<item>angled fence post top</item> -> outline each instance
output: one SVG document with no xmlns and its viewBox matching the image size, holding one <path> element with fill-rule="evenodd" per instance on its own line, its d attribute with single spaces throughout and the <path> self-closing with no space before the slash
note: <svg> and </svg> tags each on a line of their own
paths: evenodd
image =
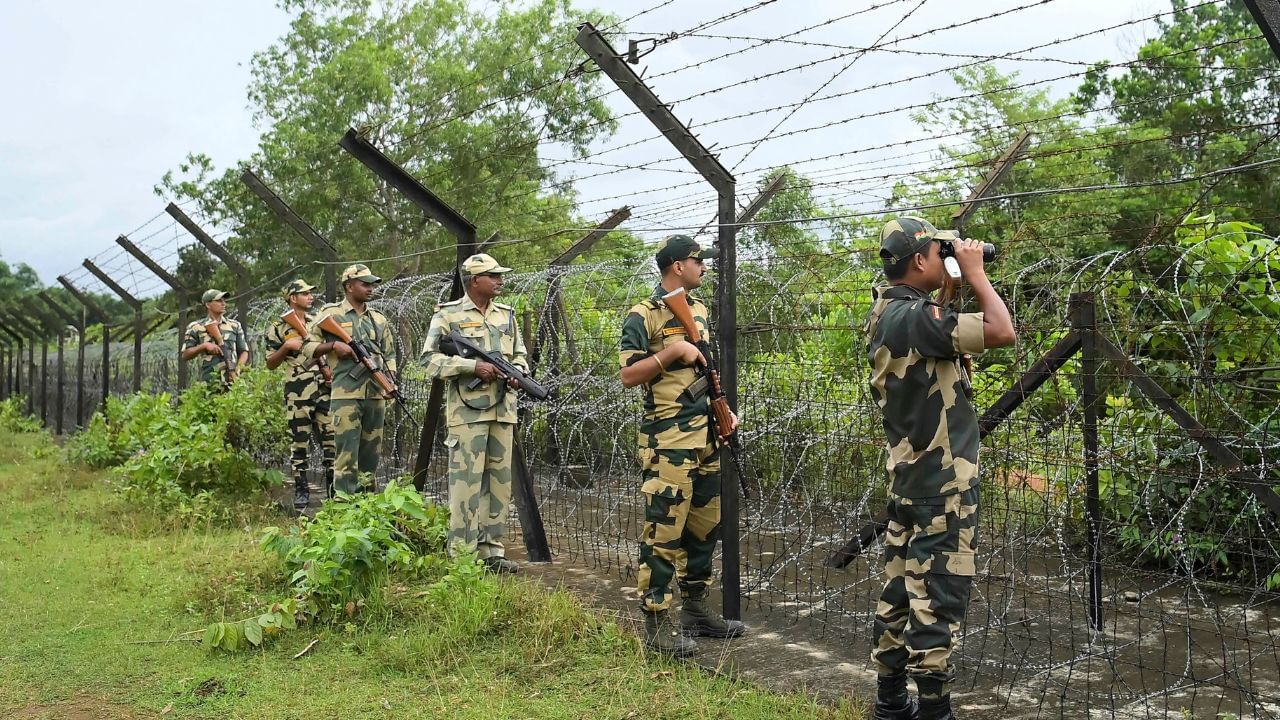
<svg viewBox="0 0 1280 720">
<path fill-rule="evenodd" d="M 223 245 L 217 242 L 189 217 L 175 204 L 171 202 L 165 208 L 166 212 L 180 224 L 208 250 L 227 266 L 231 271 L 239 276 L 247 276 L 247 270 Z"/>
<path fill-rule="evenodd" d="M 952 215 L 952 228 L 958 231 L 963 231 L 965 225 L 987 195 L 1001 182 L 1025 150 L 1032 136 L 1030 130 L 1023 130 L 1010 146 L 1002 153 L 979 185 L 975 187 L 968 197 Z"/>
<path fill-rule="evenodd" d="M 136 311 L 142 310 L 142 302 L 135 297 L 121 286 L 112 278 L 100 269 L 91 260 L 86 258 L 82 263 L 85 268 L 119 296 L 122 300 Z"/>
<path fill-rule="evenodd" d="M 339 146 L 350 154 L 412 202 L 431 218 L 442 225 L 445 229 L 458 238 L 469 238 L 473 243 L 477 233 L 475 225 L 378 149 L 354 128 L 349 128 L 339 142 Z"/>
<path fill-rule="evenodd" d="M 625 206 L 616 210 L 594 230 L 581 238 L 549 263 L 553 266 L 564 266 L 570 263 L 611 231 L 631 217 L 631 210 L 629 206 Z"/>
<path fill-rule="evenodd" d="M 83 292 L 73 284 L 64 276 L 61 275 L 56 278 L 91 314 L 95 316 L 100 323 L 105 326 L 110 326 L 110 317 L 90 298 Z"/>
<path fill-rule="evenodd" d="M 674 115 L 668 105 L 662 103 L 592 24 L 588 22 L 580 25 L 576 42 L 618 86 L 711 185 L 722 194 L 734 194 L 735 178 L 719 161 Z"/>
<path fill-rule="evenodd" d="M 0 316 L 10 324 L 27 333 L 28 337 L 34 338 L 43 336 L 41 329 L 32 323 L 25 317 L 11 308 L 0 309 Z"/>
<path fill-rule="evenodd" d="M 1274 54 L 1280 59 L 1280 3 L 1275 0 L 1243 0 L 1246 6 L 1266 38 Z"/>
<path fill-rule="evenodd" d="M 40 290 L 36 295 L 66 324 L 73 327 L 79 332 L 83 331 L 83 324 L 80 319 L 74 315 L 61 305 L 48 294 L 46 290 Z"/>
<path fill-rule="evenodd" d="M 179 294 L 187 293 L 187 289 L 171 274 L 140 249 L 125 235 L 121 234 L 116 241 L 122 248 L 140 262 L 172 289 Z M 177 208 L 170 203 L 170 207 Z"/>
<path fill-rule="evenodd" d="M 329 260 L 337 260 L 336 250 L 329 240 L 323 236 L 295 212 L 269 187 L 250 169 L 245 169 L 241 176 L 241 181 L 263 200 L 273 212 L 314 248 Z"/>
</svg>

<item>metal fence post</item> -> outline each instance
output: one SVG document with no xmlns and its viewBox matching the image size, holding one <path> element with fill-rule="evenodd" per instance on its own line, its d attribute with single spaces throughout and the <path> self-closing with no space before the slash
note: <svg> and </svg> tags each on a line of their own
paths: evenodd
<svg viewBox="0 0 1280 720">
<path fill-rule="evenodd" d="M 1081 365 L 1082 399 L 1084 414 L 1082 428 L 1086 488 L 1085 509 L 1087 531 L 1088 613 L 1090 627 L 1095 631 L 1102 631 L 1104 627 L 1102 603 L 1101 541 L 1101 513 L 1099 485 L 1098 438 L 1098 409 L 1100 398 L 1097 390 L 1098 356 L 1096 337 L 1095 299 L 1093 293 L 1075 293 L 1070 299 L 1073 328 L 1081 339 Z"/>
<path fill-rule="evenodd" d="M 577 44 L 593 59 L 600 68 L 707 181 L 717 191 L 719 224 L 717 237 L 720 253 L 716 266 L 717 278 L 714 315 L 719 337 L 721 386 L 731 408 L 737 408 L 737 366 L 736 241 L 737 229 L 736 180 L 687 127 L 676 118 L 667 105 L 661 102 L 591 23 L 583 23 L 576 38 Z M 723 589 L 722 598 L 724 616 L 738 620 L 741 616 L 739 481 L 734 464 L 730 462 L 721 449 L 721 520 Z"/>
</svg>

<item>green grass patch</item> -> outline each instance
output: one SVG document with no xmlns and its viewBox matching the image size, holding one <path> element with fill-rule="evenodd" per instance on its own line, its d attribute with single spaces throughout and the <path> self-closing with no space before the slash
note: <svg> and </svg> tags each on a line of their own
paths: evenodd
<svg viewBox="0 0 1280 720">
<path fill-rule="evenodd" d="M 44 434 L 0 434 L 0 676 L 0 718 L 152 717 L 273 719 L 324 717 L 363 718 L 860 718 L 863 712 L 850 704 L 834 709 L 801 694 L 782 694 L 707 673 L 696 666 L 659 660 L 644 653 L 635 638 L 563 592 L 549 592 L 532 581 L 465 577 L 447 584 L 391 579 L 381 611 L 280 632 L 259 650 L 238 653 L 208 652 L 197 643 L 209 622 L 247 618 L 287 594 L 290 586 L 279 558 L 259 547 L 264 521 L 250 519 L 242 527 L 173 524 L 128 507 L 108 488 L 105 473 L 69 468 Z M 315 641 L 314 647 L 299 659 L 292 659 Z"/>
</svg>

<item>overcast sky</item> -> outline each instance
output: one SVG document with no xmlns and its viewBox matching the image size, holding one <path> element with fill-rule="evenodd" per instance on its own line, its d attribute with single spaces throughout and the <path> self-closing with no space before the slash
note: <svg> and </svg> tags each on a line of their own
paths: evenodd
<svg viewBox="0 0 1280 720">
<path fill-rule="evenodd" d="M 82 258 L 115 253 L 114 237 L 146 224 L 164 208 L 151 188 L 191 150 L 209 153 L 220 169 L 250 155 L 258 138 L 247 107 L 248 60 L 288 29 L 286 15 L 264 0 L 73 2 L 0 4 L 0 66 L 6 67 L 6 111 L 0 119 L 0 260 L 32 265 L 47 285 L 59 274 L 78 270 Z M 911 106 L 955 91 L 944 75 L 867 91 L 868 86 L 922 74 L 965 60 L 907 53 L 874 52 L 856 60 L 841 48 L 776 43 L 691 70 L 677 69 L 753 43 L 721 37 L 687 37 L 665 44 L 645 58 L 645 76 L 666 103 L 812 60 L 814 66 L 676 104 L 677 117 L 689 121 L 706 144 L 718 143 L 722 161 L 738 175 L 740 202 L 747 202 L 756 179 L 770 166 L 919 137 L 903 111 L 842 123 L 849 117 Z M 752 38 L 777 36 L 876 5 L 885 6 L 796 36 L 811 43 L 858 47 L 937 30 L 890 46 L 893 50 L 998 55 L 1167 11 L 1167 0 L 1057 0 L 968 27 L 943 29 L 954 23 L 1032 3 L 1028 0 L 775 0 L 756 10 L 706 29 L 703 34 Z M 597 156 L 593 162 L 630 166 L 670 158 L 651 169 L 617 172 L 583 182 L 579 189 L 585 216 L 602 218 L 625 202 L 638 207 L 631 224 L 642 236 L 661 232 L 661 226 L 703 222 L 714 205 L 698 180 L 664 140 L 657 140 Z M 756 3 L 752 0 L 674 0 L 628 25 L 636 34 L 681 31 Z M 1082 61 L 1126 59 L 1154 28 L 1148 23 L 1055 45 L 1030 54 L 1035 57 Z M 839 178 L 858 162 L 880 169 L 915 146 L 798 165 L 819 177 Z M 1002 70 L 1021 69 L 1025 81 L 1080 71 L 1069 63 L 1000 62 Z M 851 182 L 824 190 L 831 201 L 875 203 L 875 184 Z M 601 150 L 655 135 L 643 118 L 632 117 Z M 146 226 L 152 247 L 189 241 L 166 226 L 167 216 Z M 657 4 L 659 0 L 614 0 L 598 6 L 625 18 Z M 798 102 L 815 97 L 791 117 L 786 109 L 700 127 L 709 120 Z M 614 169 L 602 164 L 557 165 L 562 175 L 579 177 Z M 617 92 L 609 100 L 619 114 L 633 109 Z M 1049 86 L 1060 96 L 1075 86 L 1074 79 Z M 565 154 L 551 146 L 543 154 L 552 160 Z M 687 206 L 703 192 L 706 206 Z M 825 102 L 823 96 L 854 92 Z M 903 162 L 928 162 L 924 155 Z M 825 130 L 806 129 L 835 122 Z"/>
</svg>

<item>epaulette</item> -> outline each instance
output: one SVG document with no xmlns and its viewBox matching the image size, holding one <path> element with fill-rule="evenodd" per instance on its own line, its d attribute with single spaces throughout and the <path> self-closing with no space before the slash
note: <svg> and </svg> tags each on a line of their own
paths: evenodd
<svg viewBox="0 0 1280 720">
<path fill-rule="evenodd" d="M 462 297 L 454 300 L 439 303 L 435 306 L 437 310 L 446 307 L 454 306 L 462 302 Z"/>
<path fill-rule="evenodd" d="M 638 304 L 643 305 L 651 311 L 656 311 L 662 307 L 660 303 L 656 300 L 652 298 L 649 298 Z"/>
<path fill-rule="evenodd" d="M 510 305 L 505 304 L 496 302 L 493 302 L 494 306 L 501 309 L 510 311 L 514 311 L 514 307 Z"/>
</svg>

